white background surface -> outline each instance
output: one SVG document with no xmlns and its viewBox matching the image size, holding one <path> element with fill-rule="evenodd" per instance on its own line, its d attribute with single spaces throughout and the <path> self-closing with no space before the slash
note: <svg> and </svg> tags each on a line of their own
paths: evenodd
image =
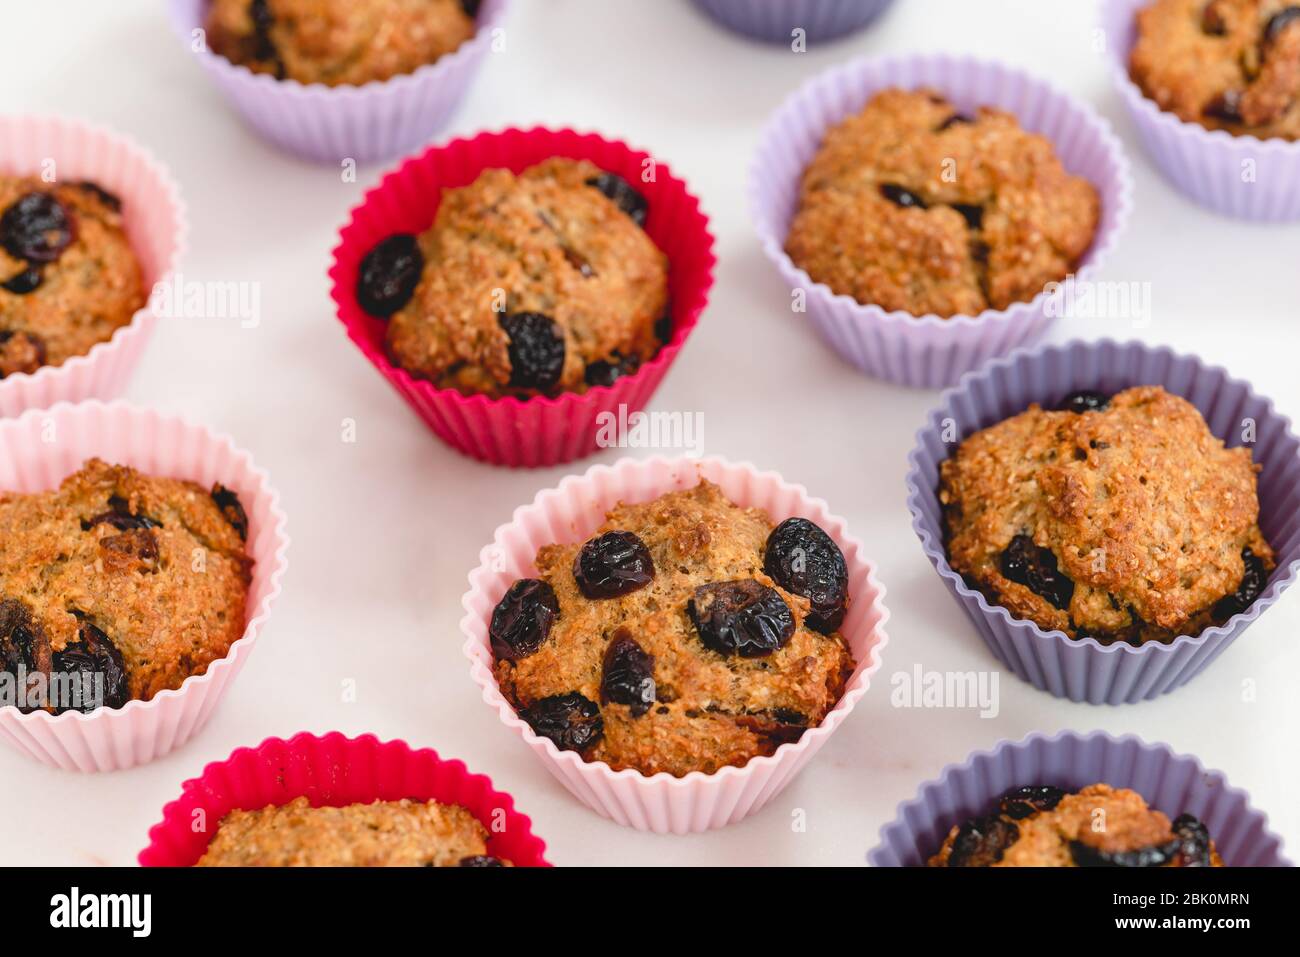
<svg viewBox="0 0 1300 957">
<path fill-rule="evenodd" d="M 906 456 L 935 395 L 867 380 L 836 359 L 788 310 L 787 292 L 760 252 L 747 219 L 744 176 L 764 118 L 806 77 L 855 55 L 918 50 L 972 51 L 1037 71 L 1091 103 L 1115 124 L 1135 167 L 1136 213 L 1100 278 L 1152 282 L 1153 321 L 1143 330 L 1118 320 L 1059 325 L 1052 338 L 1114 336 L 1167 342 L 1225 365 L 1294 415 L 1300 412 L 1296 320 L 1300 228 L 1241 224 L 1204 212 L 1173 191 L 1146 161 L 1093 43 L 1093 5 L 1079 0 L 903 0 L 870 31 L 800 55 L 751 43 L 719 30 L 683 0 L 515 0 L 506 52 L 492 56 L 450 128 L 437 137 L 538 122 L 594 129 L 646 148 L 688 181 L 712 218 L 720 264 L 710 306 L 652 407 L 704 412 L 706 451 L 776 469 L 829 501 L 877 561 L 893 615 L 883 668 L 863 701 L 804 773 L 762 812 L 726 830 L 686 837 L 640 834 L 605 821 L 571 798 L 481 700 L 460 650 L 460 599 L 480 548 L 517 505 L 593 461 L 536 472 L 502 470 L 465 460 L 435 439 L 350 344 L 334 317 L 325 275 L 338 227 L 384 168 L 364 168 L 356 184 L 276 152 L 244 128 L 171 32 L 160 0 L 6 2 L 0 109 L 79 115 L 129 133 L 153 149 L 179 179 L 193 222 L 186 279 L 261 282 L 263 323 L 251 331 L 228 319 L 163 322 L 131 386 L 128 397 L 227 431 L 265 467 L 282 493 L 293 543 L 284 591 L 250 662 L 207 728 L 180 751 L 143 769 L 90 777 L 49 770 L 10 750 L 0 750 L 0 864 L 130 864 L 182 782 L 236 747 L 302 731 L 372 732 L 459 757 L 516 797 L 557 864 L 860 864 L 897 805 L 945 765 L 1007 737 L 1060 729 L 1130 731 L 1196 755 L 1248 790 L 1294 853 L 1300 850 L 1300 766 L 1292 759 L 1300 702 L 1300 593 L 1291 591 L 1200 677 L 1173 695 L 1135 706 L 1102 709 L 1055 699 L 1003 673 L 999 716 L 891 708 L 888 678 L 897 671 L 991 669 L 996 665 L 922 554 L 904 505 Z M 358 421 L 357 444 L 340 441 L 342 419 Z M 793 808 L 807 811 L 807 833 L 791 832 Z M 357 681 L 358 701 L 341 702 L 343 680 Z M 1242 702 L 1245 681 L 1254 682 L 1258 700 Z"/>
</svg>

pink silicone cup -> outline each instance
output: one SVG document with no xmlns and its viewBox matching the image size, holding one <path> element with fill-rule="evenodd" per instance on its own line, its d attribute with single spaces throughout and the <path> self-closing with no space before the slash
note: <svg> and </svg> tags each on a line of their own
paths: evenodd
<svg viewBox="0 0 1300 957">
<path fill-rule="evenodd" d="M 435 801 L 466 807 L 489 831 L 488 853 L 518 866 L 547 867 L 544 842 L 531 833 L 531 819 L 515 810 L 512 797 L 494 789 L 489 777 L 470 773 L 461 761 L 444 759 L 431 749 L 413 749 L 403 741 L 380 742 L 373 734 L 350 739 L 334 731 L 322 737 L 302 732 L 287 741 L 270 737 L 254 749 L 240 748 L 223 761 L 208 764 L 199 777 L 184 782 L 181 796 L 164 807 L 161 821 L 149 831 L 149 845 L 138 856 L 141 867 L 193 866 L 204 854 L 219 823 L 232 809 L 254 810 L 273 805 L 280 806 L 305 795 L 315 807 L 402 800 Z"/>
<path fill-rule="evenodd" d="M 721 459 L 622 459 L 612 466 L 595 465 L 583 475 L 566 477 L 557 488 L 541 491 L 532 504 L 518 508 L 511 521 L 497 529 L 493 543 L 482 550 L 480 566 L 471 573 L 461 626 L 474 680 L 482 689 L 484 700 L 527 745 L 557 779 L 588 807 L 624 826 L 661 833 L 685 834 L 725 826 L 756 812 L 783 789 L 822 746 L 867 691 L 869 678 L 880 666 L 888 612 L 883 603 L 885 592 L 861 544 L 848 534 L 844 520 L 830 513 L 828 504 L 772 472 L 760 472 L 748 463 L 733 464 Z M 615 771 L 605 762 L 589 762 L 535 734 L 501 694 L 492 672 L 493 660 L 487 628 L 494 607 L 514 580 L 536 573 L 534 558 L 541 545 L 584 541 L 604 520 L 605 512 L 619 502 L 644 502 L 671 491 L 695 486 L 702 478 L 715 483 L 737 506 L 762 508 L 775 523 L 797 515 L 819 524 L 843 551 L 849 570 L 850 607 L 841 630 L 858 662 L 841 698 L 818 727 L 807 730 L 797 742 L 784 744 L 772 755 L 753 758 L 743 767 L 729 766 L 711 774 L 692 772 L 681 779 L 662 772 L 649 777 L 631 769 Z"/>
<path fill-rule="evenodd" d="M 337 163 L 349 158 L 361 163 L 388 160 L 420 146 L 441 129 L 456 110 L 499 35 L 509 6 L 508 0 L 484 0 L 476 19 L 477 33 L 457 50 L 413 72 L 359 86 L 306 84 L 255 73 L 207 49 L 206 41 L 194 49 L 205 23 L 208 0 L 169 0 L 173 28 L 237 112 L 258 134 L 282 149 L 314 162 Z"/>
<path fill-rule="evenodd" d="M 1211 130 L 1164 111 L 1129 76 L 1128 60 L 1135 38 L 1135 18 L 1138 11 L 1153 0 L 1102 0 L 1101 15 L 1111 76 L 1152 161 L 1169 181 L 1192 200 L 1223 215 L 1259 222 L 1285 222 L 1300 219 L 1300 143 L 1277 138 L 1263 140 L 1251 135 L 1235 136 L 1223 130 Z"/>
<path fill-rule="evenodd" d="M 593 134 L 536 128 L 481 134 L 433 148 L 403 164 L 367 194 L 342 231 L 329 274 L 338 317 L 364 355 L 440 439 L 466 455 L 497 465 L 532 467 L 561 464 L 597 451 L 598 416 L 626 407 L 628 414 L 643 410 L 692 331 L 708 299 L 715 261 L 707 220 L 696 199 L 665 165 L 622 143 Z M 636 184 L 650 204 L 646 232 L 669 259 L 669 288 L 673 318 L 672 339 L 634 374 L 620 379 L 612 386 L 525 400 L 468 395 L 415 378 L 389 360 L 384 345 L 386 323 L 363 312 L 355 301 L 355 287 L 360 261 L 378 241 L 398 232 L 420 233 L 432 223 L 444 189 L 466 186 L 488 168 L 507 168 L 516 172 L 554 156 L 587 160 Z M 654 181 L 643 182 L 642 173 L 653 163 Z"/>
<path fill-rule="evenodd" d="M 869 375 L 911 387 L 938 388 L 953 384 L 964 372 L 1041 336 L 1051 323 L 1048 291 L 1003 310 L 986 310 L 977 316 L 919 316 L 861 303 L 814 280 L 783 251 L 789 227 L 797 209 L 802 176 L 829 127 L 860 110 L 875 92 L 891 87 L 937 89 L 966 113 L 986 105 L 1012 112 L 1024 128 L 1049 138 L 1066 169 L 1091 181 L 1101 196 L 1101 219 L 1092 244 L 1075 273 L 1082 280 L 1091 279 L 1114 246 L 1132 209 L 1132 184 L 1128 162 L 1109 125 L 1086 104 L 1031 75 L 1000 63 L 944 54 L 914 55 L 856 60 L 816 76 L 787 99 L 766 126 L 750 169 L 749 194 L 752 215 L 763 249 L 790 290 L 805 292 L 807 317 L 820 336 L 847 361 Z"/>
<path fill-rule="evenodd" d="M 51 168 L 60 182 L 91 180 L 122 199 L 125 228 L 144 275 L 145 293 L 172 274 L 185 250 L 188 227 L 184 203 L 172 176 L 149 152 L 125 136 L 73 119 L 44 116 L 0 116 L 0 172 L 36 176 Z M 95 344 L 87 354 L 72 358 L 58 366 L 44 366 L 33 374 L 18 374 L 0 378 L 0 416 L 15 416 L 30 408 L 47 408 L 57 402 L 114 397 L 123 391 L 158 321 L 147 304 L 108 340 Z"/>
<path fill-rule="evenodd" d="M 187 678 L 179 689 L 163 691 L 148 701 L 133 700 L 120 709 L 102 708 L 89 714 L 69 712 L 56 717 L 44 712 L 22 714 L 14 707 L 0 707 L 0 738 L 43 763 L 64 769 L 87 772 L 119 770 L 150 762 L 178 748 L 202 728 L 248 658 L 280 590 L 288 541 L 277 492 L 271 488 L 266 475 L 228 438 L 179 419 L 119 402 L 107 404 L 94 401 L 73 405 L 61 403 L 47 411 L 32 410 L 15 419 L 0 421 L 0 490 L 34 492 L 53 488 L 95 455 L 111 463 L 129 465 L 152 475 L 192 480 L 207 488 L 218 482 L 237 493 L 249 519 L 247 551 L 255 561 L 246 610 L 247 623 L 244 635 L 231 646 L 228 656 L 211 664 L 204 674 Z"/>
</svg>

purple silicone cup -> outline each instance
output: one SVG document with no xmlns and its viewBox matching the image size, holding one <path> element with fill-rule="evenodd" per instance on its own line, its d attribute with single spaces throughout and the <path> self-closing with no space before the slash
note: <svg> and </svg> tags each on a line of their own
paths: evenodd
<svg viewBox="0 0 1300 957">
<path fill-rule="evenodd" d="M 1149 805 L 1172 819 L 1187 812 L 1204 822 L 1226 867 L 1292 866 L 1282 853 L 1282 840 L 1268 830 L 1268 816 L 1252 807 L 1247 793 L 1231 786 L 1221 772 L 1207 769 L 1194 757 L 1175 753 L 1168 745 L 1147 743 L 1132 735 L 1117 738 L 1100 731 L 1085 735 L 1067 730 L 1051 738 L 1037 732 L 1016 743 L 1005 739 L 989 751 L 975 752 L 963 764 L 945 766 L 938 778 L 922 784 L 915 798 L 900 804 L 894 821 L 882 828 L 880 844 L 866 856 L 873 867 L 924 866 L 929 857 L 938 851 L 951 828 L 974 816 L 986 814 L 1000 796 L 1014 787 L 1042 784 L 1074 790 L 1099 782 L 1139 792 Z"/>
<path fill-rule="evenodd" d="M 794 29 L 803 29 L 808 42 L 826 42 L 852 33 L 865 27 L 888 8 L 894 0 L 694 0 L 695 5 L 724 27 L 751 38 L 772 43 L 790 43 Z"/>
<path fill-rule="evenodd" d="M 1179 688 L 1202 671 L 1291 585 L 1300 570 L 1300 445 L 1287 419 L 1245 382 L 1231 378 L 1226 371 L 1162 347 L 1102 340 L 1020 350 L 964 377 L 959 386 L 944 393 L 937 408 L 917 434 L 917 446 L 909 457 L 908 504 L 923 550 L 996 658 L 1023 680 L 1055 696 L 1093 704 L 1125 704 L 1153 698 Z M 938 492 L 939 466 L 967 435 L 1024 411 L 1032 402 L 1051 407 L 1072 390 L 1088 389 L 1111 393 L 1136 385 L 1157 385 L 1192 402 L 1204 417 L 1213 434 L 1236 446 L 1249 419 L 1254 423 L 1253 457 L 1262 468 L 1258 478 L 1259 524 L 1278 561 L 1263 592 L 1246 611 L 1195 636 L 1181 637 L 1169 644 L 1149 642 L 1136 647 L 1120 642 L 1105 647 L 1093 638 L 1072 639 L 1060 631 L 1045 631 L 1031 621 L 1016 618 L 967 586 L 947 562 Z"/>
<path fill-rule="evenodd" d="M 366 164 L 400 156 L 427 142 L 450 118 L 491 49 L 495 32 L 500 28 L 510 0 L 484 0 L 477 16 L 477 34 L 455 51 L 413 72 L 381 82 L 333 87 L 279 79 L 252 71 L 210 51 L 201 39 L 209 0 L 168 0 L 175 30 L 245 121 L 264 138 L 292 154 L 319 163 L 339 163 L 348 158 Z"/>
<path fill-rule="evenodd" d="M 1090 107 L 1028 74 L 997 63 L 962 57 L 929 54 L 856 60 L 813 78 L 783 104 L 766 126 L 750 170 L 749 195 L 752 215 L 762 246 L 793 293 L 802 292 L 809 320 L 825 341 L 847 361 L 872 376 L 911 387 L 939 388 L 953 384 L 967 370 L 1039 337 L 1052 322 L 1046 290 L 1031 301 L 973 316 L 918 316 L 861 303 L 846 295 L 837 295 L 794 264 L 783 248 L 798 202 L 801 177 L 829 127 L 861 109 L 875 92 L 888 87 L 935 87 L 965 112 L 986 104 L 1014 113 L 1023 127 L 1049 138 L 1067 169 L 1092 181 L 1101 196 L 1101 220 L 1092 245 L 1081 261 L 1076 276 L 1085 280 L 1092 276 L 1121 233 L 1131 210 L 1132 183 L 1128 162 L 1109 126 Z"/>
<path fill-rule="evenodd" d="M 1128 58 L 1135 39 L 1135 14 L 1152 0 L 1102 0 L 1102 23 L 1113 80 L 1143 141 L 1148 155 L 1168 180 L 1194 201 L 1223 215 L 1260 222 L 1285 222 L 1300 219 L 1300 143 L 1276 138 L 1264 140 L 1249 135 L 1235 136 L 1221 130 L 1212 131 L 1159 108 L 1129 76 Z"/>
</svg>

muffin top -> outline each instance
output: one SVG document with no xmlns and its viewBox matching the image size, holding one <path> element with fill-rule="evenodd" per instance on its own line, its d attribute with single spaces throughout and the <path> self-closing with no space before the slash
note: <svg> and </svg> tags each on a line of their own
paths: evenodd
<svg viewBox="0 0 1300 957">
<path fill-rule="evenodd" d="M 1257 523 L 1256 471 L 1249 448 L 1228 448 L 1212 434 L 1194 405 L 1155 386 L 1140 386 L 1111 396 L 1077 392 L 1052 411 L 1037 406 L 968 437 L 940 468 L 940 501 L 944 507 L 949 563 L 972 586 L 1015 615 L 1078 638 L 1090 636 L 1104 642 L 1171 641 L 1179 635 L 1194 634 L 1245 609 L 1263 589 L 1274 556 Z"/>
<path fill-rule="evenodd" d="M 1155 0 L 1137 14 L 1137 37 L 1130 55 L 1130 73 L 1145 95 L 1181 119 L 1237 135 L 1249 134 L 1261 138 L 1300 139 L 1300 5 L 1276 0 Z"/>
<path fill-rule="evenodd" d="M 282 806 L 270 806 L 257 810 L 232 810 L 220 823 L 208 849 L 196 867 L 362 867 L 405 866 L 412 867 L 505 866 L 505 862 L 487 855 L 487 830 L 466 808 L 434 802 L 384 801 L 340 807 L 313 807 L 305 796 Z"/>
<path fill-rule="evenodd" d="M 888 89 L 876 94 L 861 112 L 832 127 L 803 175 L 799 203 L 785 244 L 788 255 L 815 280 L 862 303 L 919 315 L 972 315 L 1034 298 L 1049 282 L 1061 280 L 1072 271 L 1093 240 L 1099 220 L 1099 194 L 1089 182 L 1066 172 L 1046 137 L 1024 131 L 1010 113 L 983 107 L 973 116 L 964 115 L 936 91 Z"/>
<path fill-rule="evenodd" d="M 547 545 L 537 553 L 538 578 L 516 581 L 494 611 L 489 628 L 500 690 L 538 734 L 586 759 L 648 774 L 710 772 L 769 753 L 819 724 L 839 699 L 855 662 L 839 631 L 847 603 L 847 568 L 838 546 L 814 523 L 794 518 L 775 528 L 762 510 L 734 506 L 713 483 L 702 483 L 638 505 L 617 505 L 595 535 L 582 545 Z"/>
<path fill-rule="evenodd" d="M 928 861 L 932 867 L 1191 867 L 1222 866 L 1222 862 L 1204 825 L 1191 815 L 1182 815 L 1172 822 L 1162 813 L 1148 807 L 1141 794 L 1097 783 L 1071 793 L 1049 786 L 1025 786 L 1006 793 L 988 815 L 972 819 L 950 831 L 940 851 Z"/>
<path fill-rule="evenodd" d="M 50 184 L 35 178 L 0 175 L 0 377 L 37 371 L 42 365 L 60 365 L 71 357 L 87 353 L 96 343 L 108 340 L 117 328 L 128 324 L 146 301 L 141 269 L 124 231 L 120 200 L 92 182 Z"/>
<path fill-rule="evenodd" d="M 34 703 L 53 712 L 123 706 L 130 699 L 148 700 L 163 689 L 177 689 L 188 676 L 203 673 L 211 661 L 222 658 L 245 630 L 245 604 L 252 562 L 244 553 L 247 519 L 235 493 L 218 485 L 210 493 L 194 483 L 146 476 L 131 468 L 91 459 L 56 490 L 33 494 L 0 492 L 0 672 L 51 675 L 91 675 L 102 679 L 102 696 L 76 704 L 62 699 Z"/>
<path fill-rule="evenodd" d="M 212 0 L 206 23 L 208 41 L 213 51 L 256 72 L 306 84 L 359 85 L 409 73 L 454 51 L 474 34 L 477 2 L 457 0 Z"/>
</svg>

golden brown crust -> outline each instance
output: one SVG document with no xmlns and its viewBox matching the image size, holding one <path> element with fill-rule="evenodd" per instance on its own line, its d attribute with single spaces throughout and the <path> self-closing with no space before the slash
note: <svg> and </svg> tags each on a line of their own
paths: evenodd
<svg viewBox="0 0 1300 957">
<path fill-rule="evenodd" d="M 1015 616 L 1076 637 L 1091 636 L 1103 641 L 1170 641 L 1178 635 L 1195 634 L 1216 621 L 1215 603 L 1236 591 L 1246 573 L 1242 552 L 1247 547 L 1271 570 L 1274 557 L 1257 524 L 1256 471 L 1248 448 L 1226 449 L 1191 404 L 1154 386 L 1123 390 L 1100 412 L 1045 411 L 1037 406 L 967 438 L 940 469 L 940 500 L 944 508 L 949 559 L 953 570 Z M 1004 574 L 1001 557 L 1016 536 L 1026 536 L 1053 554 L 1058 568 L 1075 586 L 1065 609 Z"/>
<path fill-rule="evenodd" d="M 56 490 L 33 494 L 0 492 L 0 603 L 34 632 L 42 653 L 59 652 L 79 641 L 81 622 L 88 621 L 105 634 L 124 659 L 132 699 L 148 700 L 162 690 L 178 688 L 187 677 L 203 673 L 212 661 L 222 658 L 246 628 L 245 606 L 252 562 L 238 533 L 205 490 L 194 483 L 146 476 L 131 468 L 91 459 Z M 115 509 L 148 518 L 153 528 L 121 528 L 99 518 Z"/>
<path fill-rule="evenodd" d="M 1237 135 L 1294 140 L 1300 138 L 1300 17 L 1269 31 L 1274 16 L 1294 5 L 1282 0 L 1157 0 L 1137 13 L 1137 38 L 1128 60 L 1133 79 L 1157 105 L 1184 120 Z"/>
<path fill-rule="evenodd" d="M 564 334 L 565 362 L 555 391 L 586 391 L 586 367 L 595 362 L 629 360 L 637 365 L 651 358 L 660 346 L 654 327 L 667 307 L 667 260 L 643 230 L 607 196 L 586 183 L 602 171 L 589 162 L 552 158 L 516 175 L 505 169 L 487 169 L 468 187 L 445 191 L 433 227 L 419 238 L 426 266 L 413 298 L 388 322 L 387 345 L 396 363 L 409 371 L 442 387 L 492 396 L 537 394 L 536 390 L 512 388 L 509 340 L 500 323 L 502 313 L 540 313 L 552 319 Z"/>
<path fill-rule="evenodd" d="M 1034 298 L 1048 282 L 1061 280 L 1072 271 L 1091 243 L 1099 220 L 1099 197 L 1090 182 L 1066 173 L 1047 138 L 1023 131 L 1011 114 L 984 107 L 973 117 L 960 117 L 956 108 L 936 92 L 889 89 L 876 94 L 862 111 L 831 128 L 803 176 L 800 203 L 787 238 L 786 252 L 812 279 L 860 302 L 915 314 L 970 315 Z M 901 187 L 926 203 L 926 208 L 900 206 L 881 191 Z"/>
<path fill-rule="evenodd" d="M 846 642 L 837 632 L 827 637 L 804 627 L 809 601 L 780 588 L 763 570 L 764 547 L 773 526 L 765 512 L 733 505 L 714 484 L 705 482 L 642 504 L 616 506 L 599 531 L 630 530 L 643 541 L 653 559 L 656 577 L 648 586 L 617 598 L 589 600 L 578 590 L 572 567 L 581 545 L 549 545 L 536 556 L 540 577 L 553 587 L 561 612 L 548 638 L 536 653 L 515 661 L 498 660 L 494 670 L 503 694 L 520 710 L 543 698 L 577 691 L 591 701 L 600 703 L 603 659 L 615 634 L 628 633 L 652 658 L 657 700 L 644 714 L 635 717 L 627 705 L 609 702 L 600 705 L 605 736 L 583 757 L 650 774 L 663 771 L 680 777 L 692 771 L 712 772 L 768 753 L 819 723 L 838 701 L 855 664 Z M 699 586 L 749 578 L 776 589 L 794 614 L 797 627 L 788 644 L 764 658 L 725 657 L 704 646 L 685 608 Z"/>
<path fill-rule="evenodd" d="M 469 811 L 459 806 L 428 802 L 400 801 L 313 808 L 307 798 L 300 797 L 283 806 L 268 806 L 256 811 L 234 810 L 221 821 L 210 845 L 196 866 L 318 867 L 459 866 L 464 859 L 487 856 L 487 830 Z"/>
<path fill-rule="evenodd" d="M 97 343 L 108 340 L 118 328 L 128 324 L 146 301 L 142 271 L 123 229 L 123 218 L 114 198 L 86 186 L 69 183 L 47 184 L 36 178 L 0 176 L 0 213 L 33 191 L 52 195 L 63 205 L 74 225 L 74 238 L 55 261 L 39 265 L 40 285 L 23 295 L 0 287 L 0 376 L 34 372 L 42 365 L 59 366 L 73 356 L 84 355 Z M 29 269 L 31 265 L 0 246 L 0 281 L 7 281 Z"/>
<path fill-rule="evenodd" d="M 474 35 L 475 25 L 458 0 L 264 0 L 263 12 L 255 16 L 252 0 L 213 0 L 205 28 L 213 51 L 252 70 L 308 84 L 359 85 L 409 73 L 453 51 Z M 259 19 L 270 21 L 264 29 L 259 29 Z"/>
</svg>

